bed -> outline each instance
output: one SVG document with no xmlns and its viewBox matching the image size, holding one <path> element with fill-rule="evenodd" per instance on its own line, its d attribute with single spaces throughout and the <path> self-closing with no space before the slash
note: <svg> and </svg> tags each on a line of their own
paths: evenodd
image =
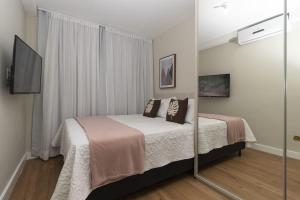
<svg viewBox="0 0 300 200">
<path fill-rule="evenodd" d="M 65 162 L 58 180 L 55 190 L 51 199 L 56 200 L 79 199 L 103 199 L 107 200 L 112 199 L 116 199 L 144 188 L 166 179 L 193 169 L 194 145 L 194 141 L 193 124 L 186 123 L 182 125 L 170 122 L 168 122 L 163 118 L 158 117 L 154 118 L 143 117 L 142 115 L 121 115 L 119 116 L 107 116 L 110 118 L 133 128 L 140 130 L 145 136 L 145 166 L 144 173 L 132 176 L 124 179 L 92 190 L 90 185 L 89 146 L 89 142 L 83 130 L 77 122 L 73 119 L 67 119 L 57 134 L 53 141 L 53 146 L 60 146 L 60 152 L 64 157 Z M 218 120 L 199 118 L 199 156 L 200 166 L 226 155 L 241 151 L 245 146 L 245 142 L 229 145 L 226 140 L 226 123 Z M 254 142 L 255 138 L 246 121 L 244 121 L 246 130 L 246 142 Z"/>
</svg>

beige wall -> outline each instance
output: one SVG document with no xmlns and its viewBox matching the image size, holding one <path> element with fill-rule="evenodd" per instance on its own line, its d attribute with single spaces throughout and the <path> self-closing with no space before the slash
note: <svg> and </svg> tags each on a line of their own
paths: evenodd
<svg viewBox="0 0 300 200">
<path fill-rule="evenodd" d="M 231 43 L 225 44 L 208 50 L 200 51 L 199 56 L 199 60 L 200 64 L 199 68 L 200 74 L 208 74 L 231 73 L 232 77 L 231 94 L 231 98 L 212 99 L 214 98 L 200 98 L 199 106 L 199 110 L 203 112 L 214 112 L 218 113 L 238 115 L 246 118 L 258 139 L 258 143 L 276 147 L 281 147 L 283 142 L 283 51 L 283 42 L 282 35 L 269 38 L 245 46 L 241 46 Z M 300 125 L 299 121 L 300 105 L 300 58 L 299 54 L 300 48 L 300 23 L 292 24 L 292 28 L 288 35 L 288 92 L 288 116 L 288 126 L 287 135 L 288 149 L 293 151 L 300 152 L 300 143 L 292 140 L 294 135 L 300 136 Z"/>
<path fill-rule="evenodd" d="M 25 116 L 25 100 L 24 96 L 16 96 L 10 95 L 5 83 L 5 75 L 6 67 L 10 66 L 12 61 L 12 57 L 14 34 L 18 34 L 20 37 L 24 38 L 25 27 L 24 22 L 25 17 L 22 5 L 18 0 L 1 0 L 0 3 L 0 194 L 1 194 L 8 181 L 21 159 L 25 152 L 25 137 L 26 133 Z"/>
<path fill-rule="evenodd" d="M 155 38 L 153 44 L 154 66 L 154 93 L 155 97 L 165 96 L 169 96 L 181 94 L 190 94 L 194 93 L 195 77 L 195 68 L 196 64 L 195 57 L 195 50 L 196 46 L 195 37 L 195 21 L 193 16 L 185 21 L 170 29 L 166 32 Z M 176 54 L 176 88 L 168 89 L 159 89 L 159 59 L 174 53 Z"/>
<path fill-rule="evenodd" d="M 27 13 L 25 20 L 26 26 L 25 32 L 25 37 L 26 41 L 33 49 L 37 50 L 37 22 L 38 24 L 37 16 L 28 15 Z M 27 152 L 31 152 L 31 131 L 32 119 L 33 99 L 33 95 L 27 95 L 26 98 L 25 106 L 26 112 L 26 150 Z"/>
<path fill-rule="evenodd" d="M 288 50 L 287 48 L 288 56 L 288 71 L 287 76 L 288 86 L 287 90 L 288 114 L 288 132 L 287 130 L 288 138 L 287 137 L 288 145 L 288 149 L 300 152 L 300 142 L 293 141 L 293 136 L 296 135 L 300 136 L 300 78 L 300 21 L 296 24 L 292 26 L 292 31 L 288 33 Z"/>
<path fill-rule="evenodd" d="M 244 117 L 248 122 L 258 140 L 258 143 L 280 148 L 283 143 L 283 110 L 284 106 L 283 101 L 283 35 L 273 37 L 258 41 L 247 45 L 241 46 L 234 43 L 228 43 L 220 46 L 205 50 L 199 52 L 199 74 L 204 75 L 226 73 L 231 73 L 231 98 L 199 98 L 199 112 L 217 113 Z"/>
</svg>

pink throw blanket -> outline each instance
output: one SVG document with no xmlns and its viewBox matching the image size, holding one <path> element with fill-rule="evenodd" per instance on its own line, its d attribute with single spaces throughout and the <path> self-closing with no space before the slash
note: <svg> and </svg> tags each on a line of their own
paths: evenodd
<svg viewBox="0 0 300 200">
<path fill-rule="evenodd" d="M 93 188 L 105 185 L 135 174 L 143 173 L 144 167 L 145 145 L 144 134 L 137 130 L 106 117 L 100 117 L 96 116 L 94 117 L 86 117 L 76 118 L 77 122 L 81 125 L 85 132 L 89 141 L 90 151 L 91 184 Z"/>
<path fill-rule="evenodd" d="M 201 117 L 211 119 L 215 119 L 223 121 L 225 121 L 227 125 L 227 134 L 228 144 L 236 144 L 234 143 L 245 141 L 245 126 L 243 121 L 241 118 L 228 116 L 214 114 L 198 113 L 198 116 Z"/>
</svg>

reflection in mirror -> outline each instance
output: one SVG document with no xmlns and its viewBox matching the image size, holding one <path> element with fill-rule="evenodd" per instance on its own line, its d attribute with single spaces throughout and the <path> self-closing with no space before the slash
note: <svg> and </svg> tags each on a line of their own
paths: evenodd
<svg viewBox="0 0 300 200">
<path fill-rule="evenodd" d="M 287 175 L 287 199 L 300 199 L 300 175 L 299 171 L 300 167 L 300 125 L 299 120 L 300 106 L 299 102 L 300 96 L 300 92 L 299 88 L 300 84 L 300 58 L 299 54 L 300 50 L 300 4 L 299 0 L 287 0 L 288 10 L 290 18 L 290 27 L 288 31 L 287 38 L 287 132 Z"/>
<path fill-rule="evenodd" d="M 198 93 L 199 97 L 198 112 L 198 131 L 199 175 L 242 199 L 256 200 L 263 199 L 270 199 L 274 200 L 283 198 L 283 152 L 284 118 L 284 103 L 283 26 L 284 19 L 283 10 L 283 0 L 247 0 L 215 1 L 205 0 L 199 2 L 199 31 L 198 42 L 199 74 Z"/>
</svg>

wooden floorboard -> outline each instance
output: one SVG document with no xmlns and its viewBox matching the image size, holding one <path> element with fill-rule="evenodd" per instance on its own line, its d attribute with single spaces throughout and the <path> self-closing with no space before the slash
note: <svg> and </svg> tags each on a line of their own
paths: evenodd
<svg viewBox="0 0 300 200">
<path fill-rule="evenodd" d="M 246 149 L 241 157 L 235 157 L 209 167 L 200 170 L 199 174 L 233 192 L 245 200 L 251 200 L 255 199 L 262 200 L 281 200 L 283 191 L 283 161 L 281 157 L 251 149 Z M 288 200 L 300 200 L 300 160 L 288 159 Z"/>
<path fill-rule="evenodd" d="M 243 152 L 242 157 L 234 157 L 204 169 L 200 170 L 200 174 L 222 185 L 226 188 L 238 194 L 244 199 L 267 200 L 271 199 L 273 200 L 282 199 L 282 160 L 280 157 L 248 149 Z M 57 157 L 47 161 L 43 161 L 36 159 L 27 161 L 23 171 L 12 193 L 11 200 L 45 200 L 50 199 L 55 187 L 63 162 L 62 157 Z M 228 199 L 195 179 L 189 173 L 181 176 L 171 179 L 125 198 L 127 200 L 215 200 L 223 200 Z M 289 159 L 288 162 L 288 181 L 289 189 L 288 194 L 290 199 L 300 200 L 300 161 Z"/>
</svg>

